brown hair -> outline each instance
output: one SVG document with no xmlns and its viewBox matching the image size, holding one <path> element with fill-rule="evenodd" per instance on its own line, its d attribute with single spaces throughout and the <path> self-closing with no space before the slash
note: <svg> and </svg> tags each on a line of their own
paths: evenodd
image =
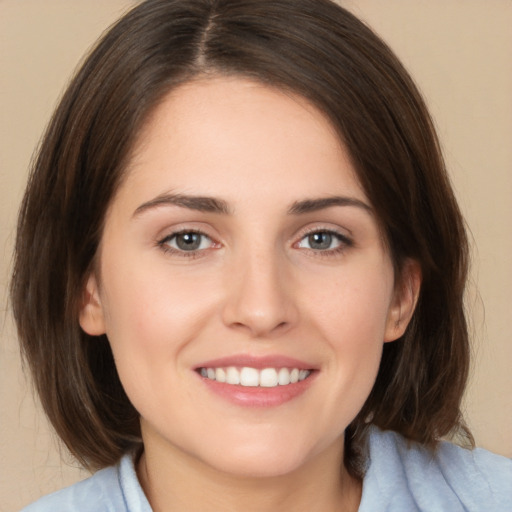
<svg viewBox="0 0 512 512">
<path fill-rule="evenodd" d="M 353 474 L 358 474 L 357 454 L 361 451 L 369 423 L 394 431 L 433 448 L 440 437 L 462 428 L 460 403 L 468 372 L 469 352 L 463 297 L 467 271 L 467 243 L 462 219 L 448 179 L 431 119 L 414 83 L 390 49 L 362 22 L 329 0 L 147 0 L 123 17 L 100 41 L 69 86 L 50 123 L 34 164 L 20 212 L 11 295 L 23 354 L 30 367 L 43 407 L 60 437 L 84 466 L 99 468 L 116 462 L 123 453 L 141 442 L 138 415 L 121 387 L 107 339 L 92 339 L 79 328 L 78 313 L 85 282 L 100 241 L 106 211 L 119 184 L 134 141 L 143 123 L 161 99 L 174 87 L 202 73 L 237 74 L 303 95 L 328 116 L 348 149 L 360 181 L 380 221 L 399 278 L 403 262 L 410 257 L 420 263 L 423 283 L 415 313 L 402 339 L 386 344 L 376 383 L 360 414 L 346 430 L 346 465 Z"/>
</svg>

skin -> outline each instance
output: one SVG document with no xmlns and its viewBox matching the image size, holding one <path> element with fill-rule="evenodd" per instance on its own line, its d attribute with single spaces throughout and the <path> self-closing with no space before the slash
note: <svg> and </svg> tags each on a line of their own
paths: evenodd
<svg viewBox="0 0 512 512">
<path fill-rule="evenodd" d="M 195 80 L 172 91 L 153 113 L 139 137 L 125 179 L 109 207 L 99 254 L 99 270 L 89 278 L 80 322 L 86 333 L 108 335 L 123 386 L 140 414 L 144 451 L 138 465 L 139 478 L 154 510 L 318 510 L 357 510 L 362 484 L 350 477 L 343 466 L 343 431 L 361 409 L 375 381 L 383 345 L 402 336 L 415 306 L 420 279 L 416 264 L 408 263 L 402 282 L 396 287 L 393 266 L 371 207 L 357 179 L 350 158 L 325 116 L 301 98 L 242 78 L 219 77 Z M 243 353 L 256 357 L 280 354 L 307 362 L 316 372 L 305 392 L 277 407 L 245 407 L 212 393 L 194 369 L 204 361 Z M 175 233 L 189 230 L 204 233 L 198 250 L 180 251 Z M 296 208 L 306 200 L 321 200 L 335 196 L 350 199 L 342 204 L 318 204 L 313 208 Z M 218 203 L 214 211 L 182 197 L 213 197 Z M 328 247 L 312 244 L 311 233 L 332 233 Z"/>
</svg>

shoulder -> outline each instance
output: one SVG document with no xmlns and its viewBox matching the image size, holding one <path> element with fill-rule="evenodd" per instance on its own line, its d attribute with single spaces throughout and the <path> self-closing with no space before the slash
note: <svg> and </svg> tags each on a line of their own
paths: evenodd
<svg viewBox="0 0 512 512">
<path fill-rule="evenodd" d="M 20 512 L 152 512 L 137 479 L 131 455 L 125 455 L 118 464 L 99 471 L 89 478 L 66 488 L 46 496 L 26 507 Z"/>
<path fill-rule="evenodd" d="M 437 510 L 464 511 L 491 510 L 495 512 L 510 512 L 512 508 L 512 460 L 481 449 L 468 450 L 447 442 L 441 442 L 436 451 L 431 451 L 415 443 L 409 442 L 394 432 L 384 432 L 373 429 L 369 439 L 369 464 L 363 486 L 363 499 L 360 512 L 383 510 L 392 511 Z"/>
</svg>

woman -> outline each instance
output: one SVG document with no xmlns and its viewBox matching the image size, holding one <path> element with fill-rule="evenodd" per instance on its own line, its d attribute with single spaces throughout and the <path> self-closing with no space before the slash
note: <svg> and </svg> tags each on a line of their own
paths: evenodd
<svg viewBox="0 0 512 512">
<path fill-rule="evenodd" d="M 388 48 L 365 26 L 341 8 L 327 1 L 149 1 L 138 6 L 107 33 L 68 89 L 49 127 L 31 177 L 20 216 L 12 294 L 20 339 L 47 414 L 64 442 L 85 467 L 101 470 L 93 478 L 35 504 L 31 510 L 150 510 L 273 510 L 277 508 L 307 510 L 505 510 L 511 506 L 511 461 L 477 450 L 471 451 L 438 441 L 454 432 L 472 439 L 461 419 L 460 402 L 468 371 L 468 339 L 462 301 L 467 269 L 467 248 L 462 219 L 452 193 L 428 113 L 412 81 Z"/>
</svg>

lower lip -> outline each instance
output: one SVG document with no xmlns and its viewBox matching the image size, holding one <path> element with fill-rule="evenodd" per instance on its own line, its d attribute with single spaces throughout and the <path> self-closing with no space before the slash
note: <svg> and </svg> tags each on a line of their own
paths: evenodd
<svg viewBox="0 0 512 512">
<path fill-rule="evenodd" d="M 305 379 L 296 383 L 280 386 L 265 388 L 267 387 L 247 387 L 240 385 L 232 385 L 199 376 L 203 382 L 211 391 L 234 404 L 246 407 L 276 407 L 292 400 L 303 394 L 311 385 L 317 373 L 313 372 Z"/>
</svg>

